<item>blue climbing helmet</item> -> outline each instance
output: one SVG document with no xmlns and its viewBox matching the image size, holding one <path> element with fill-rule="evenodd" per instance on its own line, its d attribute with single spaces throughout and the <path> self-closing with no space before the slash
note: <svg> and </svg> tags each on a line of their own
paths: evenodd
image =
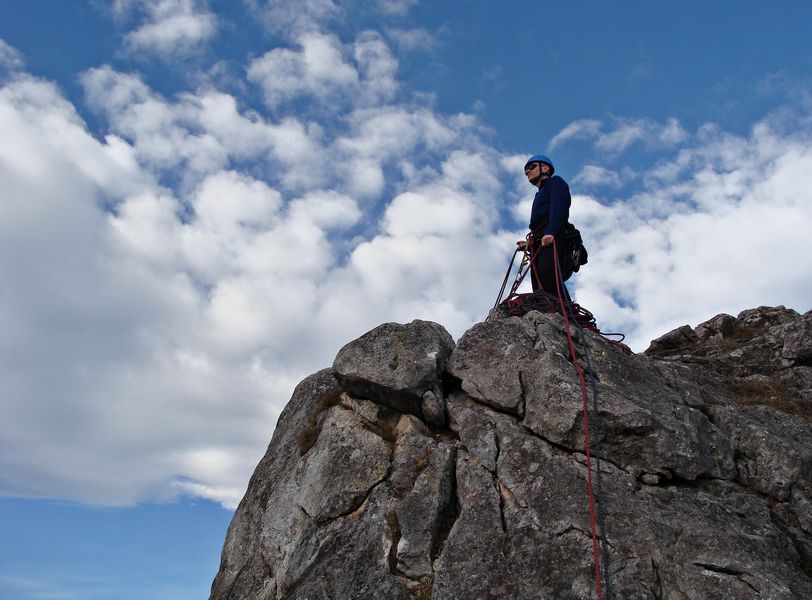
<svg viewBox="0 0 812 600">
<path fill-rule="evenodd" d="M 551 175 L 554 173 L 555 169 L 553 164 L 551 160 L 547 156 L 541 155 L 533 155 L 526 161 L 525 166 L 525 170 L 528 164 L 539 162 L 537 163 L 542 163 L 546 164 L 550 167 Z"/>
</svg>

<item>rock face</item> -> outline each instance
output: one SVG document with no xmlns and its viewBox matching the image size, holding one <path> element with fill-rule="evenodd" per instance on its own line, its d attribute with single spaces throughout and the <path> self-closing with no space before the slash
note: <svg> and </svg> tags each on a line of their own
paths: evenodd
<svg viewBox="0 0 812 600">
<path fill-rule="evenodd" d="M 382 325 L 341 350 L 332 366 L 301 381 L 280 418 L 273 438 L 230 525 L 211 599 L 548 599 L 597 597 L 591 522 L 596 523 L 602 594 L 604 598 L 812 598 L 812 317 L 779 307 L 748 310 L 735 317 L 721 314 L 693 329 L 685 326 L 654 341 L 646 353 L 628 356 L 588 331 L 574 330 L 579 363 L 586 372 L 593 490 L 597 506 L 593 520 L 589 510 L 582 387 L 571 361 L 562 317 L 535 313 L 476 324 L 456 344 L 441 326 L 427 322 Z"/>
</svg>

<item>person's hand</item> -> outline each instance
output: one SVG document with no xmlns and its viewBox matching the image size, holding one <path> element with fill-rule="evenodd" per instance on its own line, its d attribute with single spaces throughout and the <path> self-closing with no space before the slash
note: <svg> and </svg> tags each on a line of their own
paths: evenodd
<svg viewBox="0 0 812 600">
<path fill-rule="evenodd" d="M 554 239 L 554 235 L 547 234 L 542 237 L 541 242 L 541 246 L 547 246 L 553 243 Z"/>
<path fill-rule="evenodd" d="M 526 240 L 521 240 L 516 242 L 517 248 L 517 249 L 521 251 L 525 251 L 527 248 L 527 244 Z"/>
</svg>

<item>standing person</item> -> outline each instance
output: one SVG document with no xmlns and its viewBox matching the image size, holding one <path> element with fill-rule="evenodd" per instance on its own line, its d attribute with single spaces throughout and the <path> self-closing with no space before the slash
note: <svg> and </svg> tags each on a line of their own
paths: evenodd
<svg viewBox="0 0 812 600">
<path fill-rule="evenodd" d="M 556 283 L 554 241 L 560 258 L 565 249 L 564 230 L 568 221 L 571 198 L 568 184 L 560 176 L 554 175 L 554 166 L 548 157 L 541 155 L 534 155 L 529 158 L 524 167 L 524 172 L 530 183 L 539 188 L 534 198 L 529 226 L 532 236 L 531 256 L 534 256 L 534 268 L 531 268 L 531 280 L 534 292 L 540 288 L 552 295 L 558 295 L 558 287 Z M 562 280 L 568 275 L 564 273 L 560 282 L 562 298 L 570 302 L 569 294 Z M 522 249 L 526 243 L 522 241 L 517 243 Z M 559 258 L 559 264 L 565 263 Z"/>
</svg>

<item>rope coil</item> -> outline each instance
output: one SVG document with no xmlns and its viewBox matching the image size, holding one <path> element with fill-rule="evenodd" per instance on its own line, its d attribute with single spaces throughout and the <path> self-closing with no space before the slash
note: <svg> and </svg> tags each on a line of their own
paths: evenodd
<svg viewBox="0 0 812 600">
<path fill-rule="evenodd" d="M 517 248 L 510 262 L 494 307 L 503 316 L 524 316 L 527 312 L 534 311 L 545 313 L 557 313 L 566 319 L 572 317 L 579 329 L 589 329 L 602 340 L 629 355 L 633 354 L 630 348 L 622 342 L 625 338 L 625 334 L 612 332 L 608 333 L 601 332 L 592 313 L 577 303 L 564 300 L 559 291 L 559 297 L 549 293 L 540 288 L 536 291 L 528 293 L 517 293 L 518 289 L 528 272 L 533 271 L 539 280 L 535 262 L 536 251 L 532 251 L 532 234 L 527 235 L 524 250 Z M 518 252 L 524 253 L 517 274 L 506 298 L 502 300 Z M 556 280 L 558 285 L 560 278 L 559 265 L 556 257 Z M 558 253 L 553 241 L 554 252 Z"/>
</svg>

